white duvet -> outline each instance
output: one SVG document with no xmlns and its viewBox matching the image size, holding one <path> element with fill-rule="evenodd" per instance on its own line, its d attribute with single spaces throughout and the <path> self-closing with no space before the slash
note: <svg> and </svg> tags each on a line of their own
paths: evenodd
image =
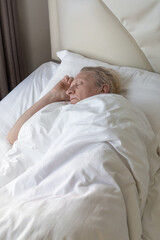
<svg viewBox="0 0 160 240">
<path fill-rule="evenodd" d="M 142 236 L 142 225 L 141 220 L 143 216 L 147 198 L 149 185 L 153 183 L 155 173 L 159 167 L 156 151 L 156 145 L 153 132 L 145 116 L 122 96 L 110 94 L 87 98 L 74 105 L 63 103 L 54 103 L 47 106 L 37 113 L 27 122 L 23 125 L 18 138 L 12 148 L 0 161 L 0 240 L 72 240 L 140 240 Z"/>
</svg>

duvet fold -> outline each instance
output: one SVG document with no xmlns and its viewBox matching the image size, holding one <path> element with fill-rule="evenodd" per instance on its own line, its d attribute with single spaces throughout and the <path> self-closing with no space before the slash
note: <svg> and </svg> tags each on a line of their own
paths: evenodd
<svg viewBox="0 0 160 240">
<path fill-rule="evenodd" d="M 101 240 L 106 239 L 113 240 L 117 239 L 130 240 L 141 239 L 142 231 L 141 220 L 146 202 L 150 180 L 157 165 L 154 149 L 154 134 L 147 119 L 141 111 L 131 105 L 123 96 L 112 94 L 94 96 L 83 100 L 76 104 L 60 103 L 54 103 L 47 106 L 37 113 L 21 127 L 18 139 L 13 146 L 0 161 L 0 239 L 7 240 L 27 239 L 34 240 L 42 239 L 67 240 Z"/>
</svg>

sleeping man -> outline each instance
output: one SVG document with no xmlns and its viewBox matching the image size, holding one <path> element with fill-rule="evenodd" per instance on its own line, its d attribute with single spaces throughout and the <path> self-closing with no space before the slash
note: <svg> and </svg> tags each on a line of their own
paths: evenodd
<svg viewBox="0 0 160 240">
<path fill-rule="evenodd" d="M 21 116 L 17 121 L 13 127 L 8 134 L 7 139 L 12 145 L 17 139 L 19 131 L 23 124 L 34 114 L 42 108 L 51 103 L 63 101 L 70 101 L 71 104 L 74 104 L 84 99 L 98 94 L 117 93 L 119 85 L 119 79 L 115 71 L 110 69 L 106 69 L 101 67 L 83 67 L 80 72 L 75 78 L 66 76 L 59 82 L 43 97 L 38 101 Z"/>
</svg>

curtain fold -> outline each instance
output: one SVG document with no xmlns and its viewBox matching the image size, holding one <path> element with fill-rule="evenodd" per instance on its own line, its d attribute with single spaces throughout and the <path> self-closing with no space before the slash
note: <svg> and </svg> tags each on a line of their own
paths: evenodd
<svg viewBox="0 0 160 240">
<path fill-rule="evenodd" d="M 17 85 L 22 81 L 24 77 L 23 60 L 22 56 L 21 55 L 21 46 L 19 34 L 18 29 L 18 19 L 16 1 L 14 0 L 0 0 L 0 99 L 1 99 L 5 96 Z"/>
</svg>

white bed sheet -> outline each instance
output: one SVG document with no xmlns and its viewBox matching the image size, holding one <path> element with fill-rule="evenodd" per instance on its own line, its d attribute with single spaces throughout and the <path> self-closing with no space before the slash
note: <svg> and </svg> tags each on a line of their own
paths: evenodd
<svg viewBox="0 0 160 240">
<path fill-rule="evenodd" d="M 34 240 L 40 239 L 69 240 L 91 240 L 119 239 L 128 240 L 147 239 L 142 237 L 142 230 L 147 237 L 146 226 L 141 223 L 148 194 L 149 185 L 154 185 L 154 177 L 159 168 L 160 162 L 156 151 L 157 143 L 151 127 L 145 115 L 132 105 L 123 97 L 119 95 L 110 94 L 90 97 L 74 105 L 65 103 L 51 104 L 44 108 L 23 125 L 18 138 L 13 147 L 0 161 L 1 184 L 0 195 L 0 239 L 7 240 L 27 239 Z M 23 155 L 24 151 L 29 154 Z M 155 237 L 150 240 L 157 240 Z"/>
</svg>

